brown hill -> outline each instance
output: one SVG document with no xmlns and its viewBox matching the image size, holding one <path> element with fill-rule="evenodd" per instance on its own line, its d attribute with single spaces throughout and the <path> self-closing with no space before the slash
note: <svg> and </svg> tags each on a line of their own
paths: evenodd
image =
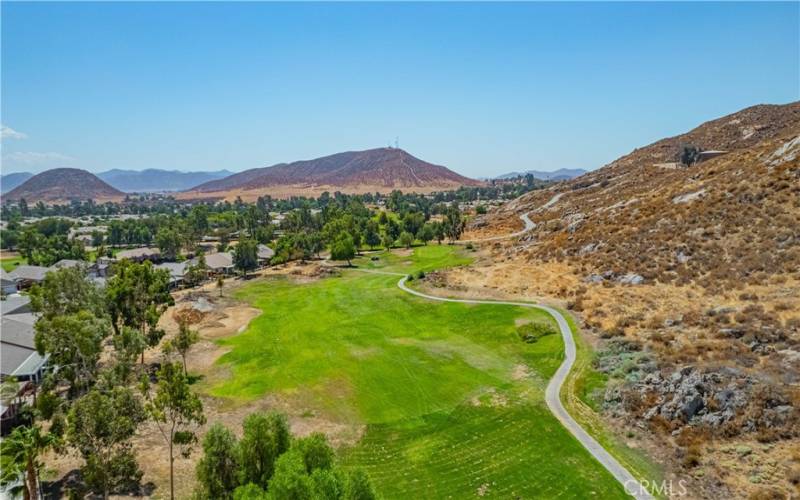
<svg viewBox="0 0 800 500">
<path fill-rule="evenodd" d="M 67 202 L 73 200 L 79 200 L 84 201 L 89 199 L 101 202 L 122 200 L 126 195 L 103 181 L 93 174 L 84 170 L 71 168 L 59 168 L 45 171 L 32 177 L 16 188 L 4 195 L 4 199 L 11 201 L 17 201 L 24 198 L 28 203 L 42 201 L 48 203 Z"/>
<path fill-rule="evenodd" d="M 685 134 L 662 140 L 633 152 L 600 169 L 547 190 L 528 194 L 491 219 L 491 223 L 512 222 L 518 213 L 535 210 L 531 217 L 537 223 L 535 253 L 544 258 L 567 258 L 601 272 L 636 273 L 651 281 L 686 283 L 695 280 L 708 287 L 720 287 L 733 280 L 762 282 L 772 274 L 792 271 L 787 265 L 798 264 L 800 241 L 798 162 L 800 153 L 800 102 L 781 106 L 756 106 L 704 124 Z M 722 155 L 686 168 L 675 163 L 683 145 L 688 144 L 707 150 L 728 151 Z M 537 209 L 558 194 L 558 201 L 545 209 Z"/>
<path fill-rule="evenodd" d="M 744 472 L 712 466 L 732 460 L 724 450 L 748 447 L 756 440 L 770 444 L 747 460 L 764 475 L 777 478 L 768 487 L 786 497 L 797 493 L 788 479 L 797 465 L 788 458 L 800 435 L 800 103 L 755 106 L 702 125 L 685 134 L 662 140 L 632 152 L 596 171 L 541 191 L 529 193 L 474 223 L 469 239 L 521 229 L 520 214 L 529 213 L 537 227 L 520 238 L 488 244 L 481 259 L 468 270 L 455 269 L 438 278 L 456 290 L 561 302 L 579 316 L 590 341 L 600 349 L 596 366 L 610 377 L 608 388 L 592 399 L 619 428 L 650 428 L 637 446 L 655 449 L 657 457 L 680 478 L 699 478 L 692 488 L 694 498 L 762 497 L 766 490 Z M 727 153 L 687 167 L 675 163 L 685 144 Z"/>
<path fill-rule="evenodd" d="M 313 195 L 326 191 L 339 191 L 351 193 L 376 192 L 386 192 L 397 189 L 421 192 L 452 189 L 462 186 L 483 185 L 478 181 L 464 177 L 444 167 L 425 162 L 400 149 L 394 148 L 379 148 L 365 151 L 344 152 L 311 160 L 305 160 L 248 170 L 222 179 L 204 183 L 183 194 L 184 198 L 204 198 L 211 197 L 228 198 L 241 195 L 243 199 L 252 199 L 265 193 L 274 196 Z"/>
</svg>

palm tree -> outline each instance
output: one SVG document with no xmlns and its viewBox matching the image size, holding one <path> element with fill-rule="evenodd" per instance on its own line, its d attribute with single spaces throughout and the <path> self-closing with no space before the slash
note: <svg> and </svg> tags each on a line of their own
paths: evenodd
<svg viewBox="0 0 800 500">
<path fill-rule="evenodd" d="M 6 438 L 0 444 L 0 461 L 2 465 L 0 475 L 0 486 L 9 486 L 16 485 L 11 490 L 22 491 L 24 500 L 34 500 L 39 498 L 38 491 L 38 472 L 43 465 L 39 458 L 43 453 L 57 444 L 57 436 L 51 433 L 42 433 L 40 426 L 23 426 L 17 428 Z"/>
</svg>

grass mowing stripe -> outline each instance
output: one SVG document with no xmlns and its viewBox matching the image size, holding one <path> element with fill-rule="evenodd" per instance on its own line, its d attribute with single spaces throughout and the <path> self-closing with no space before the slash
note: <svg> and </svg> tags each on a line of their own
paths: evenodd
<svg viewBox="0 0 800 500">
<path fill-rule="evenodd" d="M 624 498 L 622 488 L 549 413 L 543 401 L 543 389 L 563 358 L 563 344 L 559 335 L 547 336 L 532 344 L 522 342 L 517 333 L 517 321 L 554 322 L 544 311 L 513 306 L 435 303 L 404 293 L 395 286 L 398 277 L 345 271 L 341 276 L 308 283 L 294 283 L 287 279 L 258 280 L 238 290 L 237 295 L 264 311 L 242 334 L 219 341 L 231 350 L 219 360 L 220 371 L 228 376 L 210 377 L 203 387 L 211 393 L 238 403 L 273 394 L 301 414 L 312 413 L 336 422 L 366 425 L 365 436 L 356 444 L 339 451 L 345 467 L 366 467 L 385 498 L 461 498 L 475 495 L 490 498 Z M 360 258 L 359 265 L 396 272 L 410 272 L 462 264 L 469 261 L 455 246 L 422 246 L 409 255 L 382 254 L 377 261 Z"/>
</svg>

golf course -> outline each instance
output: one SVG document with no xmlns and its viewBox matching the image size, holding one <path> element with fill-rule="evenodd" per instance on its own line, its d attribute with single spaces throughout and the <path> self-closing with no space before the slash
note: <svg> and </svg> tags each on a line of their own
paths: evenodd
<svg viewBox="0 0 800 500">
<path fill-rule="evenodd" d="M 337 450 L 343 465 L 365 468 L 384 498 L 626 498 L 621 486 L 551 414 L 544 400 L 545 387 L 563 360 L 564 345 L 554 320 L 544 311 L 516 306 L 433 302 L 405 293 L 396 286 L 399 277 L 365 270 L 413 274 L 469 263 L 470 259 L 460 247 L 432 245 L 417 248 L 412 252 L 386 252 L 354 261 L 355 269 L 343 269 L 338 275 L 304 282 L 285 277 L 257 279 L 237 290 L 237 297 L 263 311 L 241 334 L 218 341 L 229 350 L 217 361 L 227 374 L 206 387 L 210 394 L 239 404 L 272 395 L 311 415 L 323 416 L 330 421 L 363 426 L 360 439 Z M 541 336 L 525 337 L 530 331 L 545 332 Z"/>
</svg>

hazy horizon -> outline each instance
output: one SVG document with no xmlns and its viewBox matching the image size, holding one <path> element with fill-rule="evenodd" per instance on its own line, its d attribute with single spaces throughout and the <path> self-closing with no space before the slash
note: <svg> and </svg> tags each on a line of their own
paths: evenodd
<svg viewBox="0 0 800 500">
<path fill-rule="evenodd" d="M 110 170 L 240 171 L 353 150 L 373 149 L 395 143 L 419 159 L 445 166 L 467 177 L 490 177 L 523 170 L 596 169 L 634 149 L 752 105 L 788 103 L 800 99 L 800 3 L 506 3 L 500 4 L 150 3 L 9 3 L 2 5 L 2 173 L 38 172 L 57 167 L 81 168 L 95 173 Z M 682 28 L 689 18 L 702 28 Z"/>
</svg>

